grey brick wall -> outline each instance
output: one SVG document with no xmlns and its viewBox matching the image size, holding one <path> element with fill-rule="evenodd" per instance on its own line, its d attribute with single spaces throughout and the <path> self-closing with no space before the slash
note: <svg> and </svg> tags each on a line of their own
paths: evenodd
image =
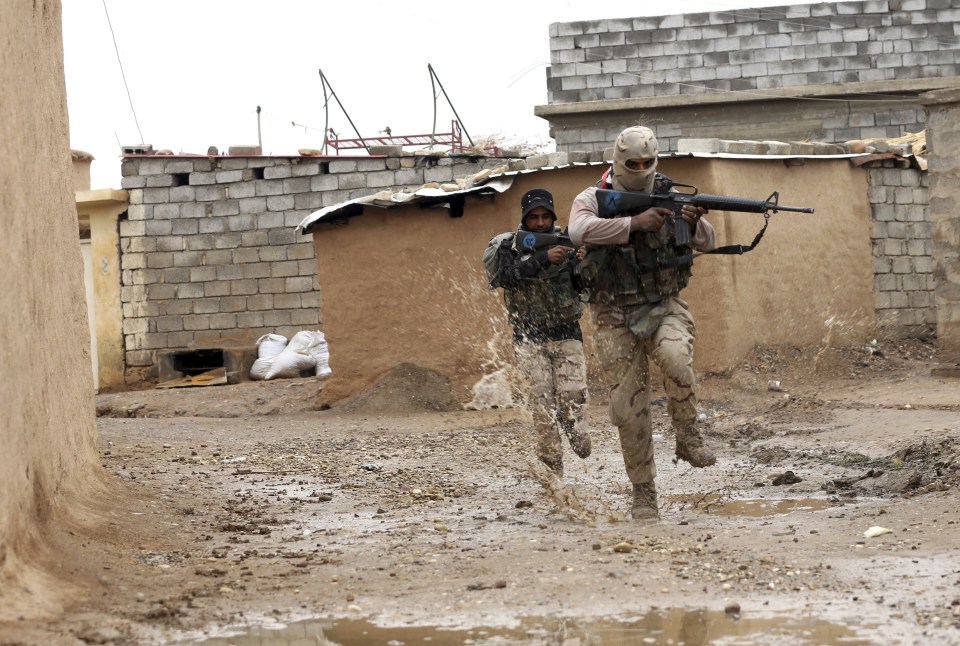
<svg viewBox="0 0 960 646">
<path fill-rule="evenodd" d="M 678 138 L 719 137 L 727 139 L 805 139 L 834 142 L 866 138 L 888 138 L 923 129 L 924 111 L 911 97 L 932 87 L 922 87 L 922 80 L 960 76 L 960 0 L 866 0 L 845 2 L 552 24 L 550 28 L 551 66 L 547 70 L 548 105 L 637 99 L 640 104 L 591 113 L 546 115 L 559 150 L 598 150 L 608 146 L 619 130 L 640 120 L 655 128 L 663 151 L 675 151 Z M 758 105 L 764 92 L 836 84 L 873 96 L 849 102 L 777 99 Z M 726 94 L 739 97 L 740 103 L 690 108 L 675 100 L 669 107 L 642 101 L 675 97 L 715 97 Z M 876 89 L 884 84 L 898 83 L 908 90 L 900 96 L 892 87 Z"/>
<path fill-rule="evenodd" d="M 504 164 L 504 159 L 468 157 L 330 158 L 300 157 L 138 156 L 125 158 L 122 165 L 122 187 L 128 191 L 130 203 L 125 221 L 120 222 L 123 329 L 127 378 L 130 383 L 144 379 L 156 363 L 156 352 L 251 343 L 263 334 L 273 332 L 291 336 L 301 330 L 323 327 L 312 236 L 298 236 L 293 229 L 305 216 L 322 207 L 371 194 L 388 187 L 400 189 L 469 175 Z"/>
<path fill-rule="evenodd" d="M 885 160 L 868 169 L 868 180 L 873 228 L 872 232 L 875 284 L 875 309 L 877 326 L 882 330 L 889 329 L 899 334 L 928 334 L 937 324 L 937 314 L 933 263 L 932 234 L 928 192 L 928 172 L 910 168 L 898 168 L 895 160 Z"/>
</svg>

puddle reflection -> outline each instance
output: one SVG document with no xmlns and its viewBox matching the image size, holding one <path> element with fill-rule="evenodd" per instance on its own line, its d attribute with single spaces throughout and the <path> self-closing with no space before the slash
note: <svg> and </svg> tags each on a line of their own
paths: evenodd
<svg viewBox="0 0 960 646">
<path fill-rule="evenodd" d="M 864 646 L 876 643 L 858 635 L 855 626 L 835 624 L 806 617 L 743 618 L 736 620 L 722 612 L 677 609 L 650 613 L 634 622 L 595 621 L 549 618 L 524 618 L 518 628 L 493 628 L 449 629 L 437 627 L 378 627 L 365 620 L 316 620 L 294 623 L 280 629 L 254 628 L 244 635 L 225 638 L 212 638 L 191 643 L 213 646 L 298 646 L 309 644 L 337 646 L 379 645 L 392 646 L 421 645 L 437 646 L 507 644 L 601 646 L 622 646 L 639 644 L 699 646 L 718 643 L 742 646 L 783 644 Z"/>
<path fill-rule="evenodd" d="M 724 500 L 718 497 L 704 499 L 699 497 L 695 500 L 689 496 L 667 496 L 666 499 L 681 509 L 695 507 L 705 513 L 722 516 L 760 517 L 785 514 L 793 512 L 806 512 L 819 510 L 831 507 L 835 504 L 826 499 L 760 499 Z"/>
</svg>

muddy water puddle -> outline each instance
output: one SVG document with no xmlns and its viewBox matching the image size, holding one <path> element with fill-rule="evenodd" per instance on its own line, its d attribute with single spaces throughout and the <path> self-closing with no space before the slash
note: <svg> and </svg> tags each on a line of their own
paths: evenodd
<svg viewBox="0 0 960 646">
<path fill-rule="evenodd" d="M 307 644 L 350 646 L 371 645 L 398 646 L 421 645 L 437 646 L 505 644 L 603 646 L 622 646 L 639 644 L 689 646 L 716 644 L 743 646 L 774 646 L 780 644 L 829 646 L 833 645 L 862 646 L 879 643 L 861 634 L 871 626 L 842 625 L 807 617 L 740 618 L 717 611 L 675 609 L 652 612 L 637 621 L 579 620 L 564 618 L 523 618 L 519 627 L 457 629 L 431 626 L 379 627 L 365 620 L 303 621 L 274 629 L 258 627 L 244 635 L 187 642 L 212 646 L 288 646 Z"/>
<path fill-rule="evenodd" d="M 721 516 L 732 517 L 761 517 L 788 514 L 794 512 L 806 512 L 817 511 L 834 506 L 836 504 L 826 499 L 803 498 L 799 499 L 750 499 L 732 500 L 716 497 L 712 499 L 699 497 L 695 499 L 691 496 L 665 496 L 666 500 L 681 509 L 688 508 L 696 508 L 705 513 Z"/>
</svg>

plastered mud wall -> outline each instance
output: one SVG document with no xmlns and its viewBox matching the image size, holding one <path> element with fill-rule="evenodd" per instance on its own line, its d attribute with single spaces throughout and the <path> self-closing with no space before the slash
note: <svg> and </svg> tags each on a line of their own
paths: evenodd
<svg viewBox="0 0 960 646">
<path fill-rule="evenodd" d="M 389 209 L 371 208 L 339 225 L 321 225 L 314 233 L 320 288 L 324 296 L 324 328 L 330 347 L 334 377 L 325 387 L 328 400 L 358 392 L 404 360 L 432 369 L 450 378 L 459 401 L 469 401 L 469 389 L 481 376 L 511 362 L 510 336 L 500 292 L 488 290 L 480 258 L 489 238 L 519 226 L 519 199 L 528 188 L 543 187 L 553 191 L 561 225 L 566 225 L 571 201 L 583 188 L 595 184 L 604 167 L 595 165 L 564 168 L 518 175 L 508 191 L 491 197 L 468 198 L 463 217 L 451 218 L 445 210 L 403 206 Z M 721 371 L 729 368 L 755 345 L 839 343 L 859 338 L 874 325 L 870 213 L 865 172 L 838 158 L 789 167 L 780 160 L 718 160 L 686 158 L 662 160 L 661 170 L 675 179 L 698 185 L 702 191 L 762 200 L 779 189 L 782 203 L 816 207 L 816 215 L 776 214 L 758 250 L 744 256 L 705 257 L 696 261 L 692 285 L 684 293 L 698 322 L 697 370 Z M 721 244 L 749 244 L 764 222 L 761 214 L 713 214 Z M 585 339 L 590 363 L 592 328 L 584 316 Z"/>
<path fill-rule="evenodd" d="M 98 468 L 93 393 L 86 314 L 83 296 L 81 253 L 77 240 L 77 218 L 74 204 L 63 67 L 59 0 L 12 0 L 4 4 L 0 32 L 0 86 L 4 87 L 4 117 L 0 122 L 0 145 L 5 163 L 0 164 L 0 213 L 6 228 L 0 247 L 7 287 L 0 291 L 0 328 L 4 341 L 0 346 L 0 493 L 0 620 L 42 612 L 55 602 L 45 576 L 32 567 L 32 557 L 42 546 L 49 523 L 92 486 Z"/>
</svg>

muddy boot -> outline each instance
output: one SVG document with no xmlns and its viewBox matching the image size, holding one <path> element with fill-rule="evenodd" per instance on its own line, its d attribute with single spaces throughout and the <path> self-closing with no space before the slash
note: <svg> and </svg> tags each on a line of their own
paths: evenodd
<svg viewBox="0 0 960 646">
<path fill-rule="evenodd" d="M 695 467 L 705 467 L 710 466 L 716 463 L 716 458 L 713 452 L 705 445 L 702 437 L 694 424 L 684 429 L 677 429 L 676 434 L 676 457 L 686 461 Z"/>
<path fill-rule="evenodd" d="M 565 424 L 564 430 L 570 443 L 571 448 L 578 457 L 582 458 L 586 458 L 590 456 L 592 449 L 591 437 L 586 432 L 582 432 L 575 426 L 567 427 Z"/>
<path fill-rule="evenodd" d="M 659 512 L 658 508 L 656 487 L 654 481 L 633 485 L 633 502 L 630 512 L 631 516 L 634 520 L 647 521 L 655 521 L 659 519 Z"/>
</svg>

